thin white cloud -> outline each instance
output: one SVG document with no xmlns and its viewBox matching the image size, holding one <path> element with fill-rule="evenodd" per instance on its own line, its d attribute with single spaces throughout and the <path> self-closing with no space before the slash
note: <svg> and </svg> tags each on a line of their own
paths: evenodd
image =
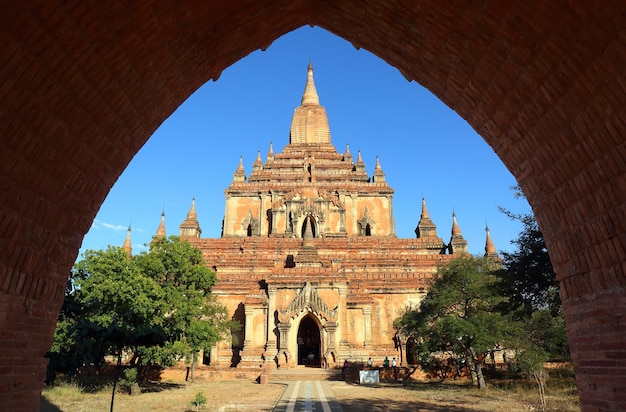
<svg viewBox="0 0 626 412">
<path fill-rule="evenodd" d="M 102 222 L 96 219 L 92 224 L 92 228 L 98 229 L 101 227 L 112 230 L 117 231 L 124 231 L 128 229 L 128 226 L 111 224 L 110 223 Z"/>
</svg>

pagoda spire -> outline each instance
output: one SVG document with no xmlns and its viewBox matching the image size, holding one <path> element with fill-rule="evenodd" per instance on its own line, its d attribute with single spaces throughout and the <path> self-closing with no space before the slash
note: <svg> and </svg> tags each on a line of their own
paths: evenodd
<svg viewBox="0 0 626 412">
<path fill-rule="evenodd" d="M 191 206 L 186 218 L 183 222 L 179 227 L 180 237 L 183 238 L 199 238 L 202 231 L 199 224 L 195 207 L 195 198 L 192 198 Z"/>
<path fill-rule="evenodd" d="M 462 236 L 460 228 L 457 222 L 457 220 L 455 212 L 453 210 L 453 221 L 452 228 L 451 232 L 452 236 Z"/>
<path fill-rule="evenodd" d="M 453 210 L 453 221 L 451 233 L 451 238 L 448 247 L 450 254 L 468 254 L 468 243 L 463 237 L 459 225 L 458 225 L 455 212 Z"/>
<path fill-rule="evenodd" d="M 266 162 L 274 161 L 275 157 L 273 149 L 273 145 L 272 142 L 270 142 L 269 151 L 267 155 Z"/>
<path fill-rule="evenodd" d="M 497 252 L 494 244 L 492 240 L 488 226 L 486 224 L 486 230 L 485 228 L 486 234 L 485 253 L 485 257 L 495 258 L 499 258 L 499 256 Z"/>
<path fill-rule="evenodd" d="M 239 164 L 234 174 L 233 175 L 233 182 L 244 182 L 246 181 L 246 177 L 244 168 L 243 163 L 243 156 L 240 156 L 240 159 Z"/>
<path fill-rule="evenodd" d="M 187 218 L 196 219 L 197 217 L 197 215 L 195 207 L 195 198 L 196 197 L 192 198 L 192 201 L 190 209 L 187 215 Z"/>
<path fill-rule="evenodd" d="M 415 231 L 417 238 L 430 237 L 437 237 L 436 231 L 437 227 L 431 219 L 427 207 L 426 202 L 424 198 L 422 198 L 421 207 L 421 216 Z"/>
<path fill-rule="evenodd" d="M 156 237 L 166 237 L 166 232 L 164 220 L 165 220 L 165 214 L 163 209 L 161 216 L 161 220 L 160 223 L 156 232 Z"/>
<path fill-rule="evenodd" d="M 422 198 L 422 208 L 420 220 L 425 219 L 426 219 L 430 220 L 430 216 L 427 207 L 426 202 L 424 198 Z"/>
<path fill-rule="evenodd" d="M 312 64 L 309 62 L 307 79 L 300 106 L 295 109 L 292 119 L 290 131 L 290 144 L 331 144 L 330 131 L 327 114 L 324 108 L 320 104 L 313 77 L 313 71 Z"/>
<path fill-rule="evenodd" d="M 346 142 L 346 151 L 344 157 L 345 161 L 348 162 L 352 163 L 352 155 L 349 148 L 349 146 Z"/>
<path fill-rule="evenodd" d="M 261 154 L 260 149 L 257 153 L 257 156 L 254 163 L 253 162 L 252 171 L 253 173 L 257 173 L 261 171 L 263 168 L 263 163 L 261 158 Z"/>
<path fill-rule="evenodd" d="M 365 165 L 362 158 L 360 150 L 358 150 L 357 153 L 357 160 L 355 164 L 355 169 L 356 171 L 361 173 L 365 173 Z"/>
<path fill-rule="evenodd" d="M 122 247 L 127 253 L 128 257 L 132 257 L 132 251 L 131 232 L 131 225 L 129 224 L 126 237 Z"/>
<path fill-rule="evenodd" d="M 309 62 L 308 69 L 307 80 L 304 92 L 302 97 L 301 104 L 303 106 L 314 105 L 318 106 L 320 104 L 318 95 L 316 89 L 313 76 L 313 69 L 312 64 L 313 63 Z"/>
<path fill-rule="evenodd" d="M 384 173 L 380 164 L 380 161 L 378 156 L 376 156 L 376 162 L 374 174 L 373 178 L 373 182 L 377 183 L 384 182 L 385 180 L 385 173 Z"/>
</svg>

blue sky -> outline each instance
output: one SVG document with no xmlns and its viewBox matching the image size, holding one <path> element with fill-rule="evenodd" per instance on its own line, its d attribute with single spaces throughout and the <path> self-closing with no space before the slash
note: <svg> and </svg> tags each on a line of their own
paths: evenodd
<svg viewBox="0 0 626 412">
<path fill-rule="evenodd" d="M 453 210 L 471 253 L 484 254 L 486 223 L 498 250 L 513 250 L 510 242 L 518 236 L 522 226 L 499 212 L 498 205 L 520 214 L 530 212 L 530 207 L 524 199 L 515 199 L 510 188 L 517 182 L 493 151 L 464 120 L 419 84 L 407 81 L 399 71 L 366 50 L 357 50 L 348 42 L 322 29 L 306 26 L 278 38 L 265 52 L 255 51 L 224 71 L 216 82 L 210 81 L 195 92 L 166 120 L 134 158 L 111 190 L 83 241 L 81 251 L 123 245 L 129 223 L 132 227 L 133 252 L 143 251 L 158 227 L 164 209 L 167 235 L 176 235 L 194 197 L 203 237 L 219 237 L 225 204 L 223 191 L 229 184 L 242 155 L 247 176 L 260 149 L 264 163 L 271 142 L 276 153 L 288 143 L 291 118 L 302 97 L 309 61 L 313 64 L 315 81 L 321 105 L 325 106 L 329 119 L 332 141 L 339 152 L 345 152 L 346 143 L 354 155 L 360 150 L 369 175 L 373 174 L 376 156 L 380 159 L 387 181 L 395 190 L 393 204 L 397 236 L 412 238 L 421 213 L 421 197 L 425 198 L 439 236 L 449 242 Z"/>
</svg>

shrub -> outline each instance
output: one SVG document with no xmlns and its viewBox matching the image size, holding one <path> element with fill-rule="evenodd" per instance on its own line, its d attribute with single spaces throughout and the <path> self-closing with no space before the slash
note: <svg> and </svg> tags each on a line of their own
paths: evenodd
<svg viewBox="0 0 626 412">
<path fill-rule="evenodd" d="M 120 385 L 127 389 L 131 395 L 135 395 L 140 393 L 140 389 L 137 381 L 138 377 L 138 370 L 135 368 L 129 368 L 124 370 L 124 377 L 120 381 Z"/>
<path fill-rule="evenodd" d="M 206 406 L 207 400 L 206 398 L 202 392 L 198 392 L 195 397 L 190 403 L 191 406 L 196 410 L 200 409 L 204 409 Z"/>
</svg>

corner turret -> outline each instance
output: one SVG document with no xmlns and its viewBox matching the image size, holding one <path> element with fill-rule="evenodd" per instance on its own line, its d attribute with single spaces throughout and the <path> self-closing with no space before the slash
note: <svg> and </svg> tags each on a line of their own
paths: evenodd
<svg viewBox="0 0 626 412">
<path fill-rule="evenodd" d="M 468 243 L 463 237 L 460 229 L 457 222 L 456 215 L 453 211 L 453 223 L 451 233 L 451 238 L 448 246 L 449 254 L 468 254 Z"/>
<path fill-rule="evenodd" d="M 165 218 L 165 214 L 163 209 L 161 216 L 161 220 L 156 232 L 155 237 L 158 238 L 166 237 L 166 232 L 164 220 Z"/>
<path fill-rule="evenodd" d="M 416 228 L 415 231 L 417 238 L 432 237 L 438 237 L 436 232 L 437 226 L 431 219 L 428 212 L 425 200 L 426 199 L 422 198 L 422 207 L 420 219 Z"/>
<path fill-rule="evenodd" d="M 376 164 L 372 181 L 375 183 L 385 182 L 385 173 L 384 173 L 380 164 L 380 161 L 378 156 L 376 156 Z"/>
<path fill-rule="evenodd" d="M 244 169 L 243 162 L 243 158 L 241 155 L 240 158 L 239 164 L 234 174 L 233 175 L 233 182 L 240 182 L 245 183 L 246 179 L 245 171 Z"/>
<path fill-rule="evenodd" d="M 128 257 L 132 257 L 132 251 L 131 232 L 131 225 L 129 224 L 126 237 L 122 247 L 127 253 Z"/>
<path fill-rule="evenodd" d="M 200 238 L 202 231 L 197 218 L 197 214 L 195 208 L 195 198 L 192 198 L 191 206 L 186 218 L 180 226 L 179 225 L 180 237 L 181 239 L 186 238 Z"/>
</svg>

